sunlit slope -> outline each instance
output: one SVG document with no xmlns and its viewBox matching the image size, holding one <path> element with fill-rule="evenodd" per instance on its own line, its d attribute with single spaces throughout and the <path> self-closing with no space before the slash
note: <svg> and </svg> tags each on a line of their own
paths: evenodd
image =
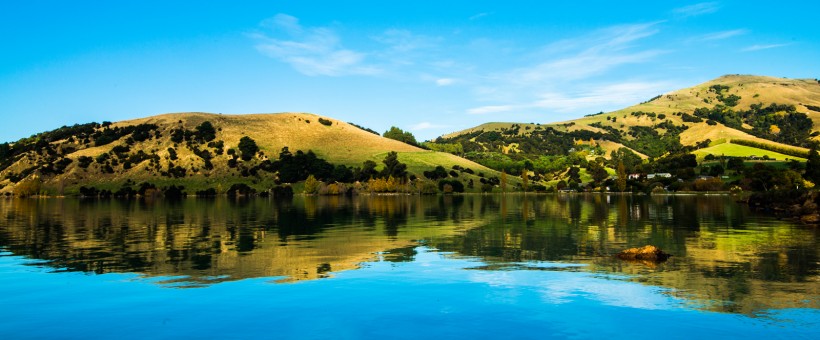
<svg viewBox="0 0 820 340">
<path fill-rule="evenodd" d="M 567 125 L 571 125 L 568 129 L 585 129 L 600 131 L 600 129 L 589 125 L 598 123 L 625 131 L 631 126 L 654 126 L 661 120 L 647 116 L 633 116 L 632 112 L 651 112 L 657 114 L 664 114 L 666 119 L 678 125 L 683 124 L 691 128 L 681 134 L 681 144 L 692 145 L 707 139 L 715 140 L 723 138 L 738 138 L 761 141 L 765 140 L 719 124 L 710 126 L 704 122 L 697 123 L 685 122 L 676 113 L 681 112 L 692 114 L 697 108 L 713 108 L 720 103 L 715 92 L 709 89 L 715 85 L 729 86 L 724 95 L 736 95 L 740 97 L 734 110 L 747 110 L 754 104 L 768 105 L 772 103 L 794 105 L 798 111 L 806 114 L 814 123 L 813 131 L 820 131 L 820 104 L 820 83 L 813 79 L 793 79 L 747 75 L 727 75 L 695 86 L 660 95 L 652 100 L 619 110 L 598 115 L 585 117 L 565 122 L 549 124 L 558 129 L 567 129 Z M 612 118 L 617 118 L 613 123 Z"/>
<path fill-rule="evenodd" d="M 126 182 L 149 182 L 161 185 L 183 184 L 188 189 L 220 188 L 225 189 L 237 180 L 262 188 L 273 184 L 275 176 L 264 172 L 257 176 L 248 175 L 248 170 L 266 160 L 276 161 L 285 146 L 291 153 L 312 151 L 318 156 L 333 164 L 360 167 L 367 160 L 376 162 L 379 170 L 388 152 L 395 151 L 399 153 L 399 161 L 407 164 L 410 173 L 419 175 L 440 165 L 448 169 L 456 165 L 489 175 L 495 172 L 478 164 L 453 155 L 426 150 L 377 135 L 336 119 L 305 113 L 254 114 L 230 115 L 203 113 L 173 113 L 113 123 L 109 126 L 97 126 L 87 135 L 53 137 L 47 133 L 13 143 L 11 147 L 27 145 L 33 150 L 6 159 L 10 162 L 0 170 L 0 192 L 13 192 L 16 185 L 36 177 L 51 194 L 61 191 L 75 192 L 79 186 L 95 186 L 114 190 Z M 145 125 L 155 126 L 148 134 L 149 138 L 134 140 L 134 134 L 117 135 L 115 140 L 98 146 L 97 138 L 87 136 L 107 130 Z M 210 122 L 216 130 L 214 140 L 194 143 L 193 148 L 186 136 L 185 141 L 171 139 L 175 132 L 193 133 L 204 122 Z M 238 147 L 242 137 L 252 138 L 261 151 L 249 161 L 239 161 L 239 166 L 229 166 L 229 161 L 241 153 Z M 47 168 L 59 162 L 69 163 L 61 171 L 51 172 Z M 167 173 L 174 168 L 184 169 L 184 175 L 175 177 Z M 94 160 L 85 167 L 80 166 L 80 159 L 89 157 Z M 211 157 L 207 166 L 203 154 L 205 150 Z M 42 144 L 42 139 L 50 138 L 47 144 Z M 211 143 L 221 143 L 221 149 Z M 98 162 L 98 157 L 109 157 Z"/>
<path fill-rule="evenodd" d="M 499 132 L 507 138 L 532 136 L 533 131 L 551 128 L 561 132 L 572 132 L 587 131 L 605 136 L 596 141 L 607 154 L 615 149 L 633 144 L 635 129 L 652 129 L 660 136 L 666 135 L 668 130 L 663 124 L 682 127 L 677 136 L 682 145 L 691 146 L 710 141 L 739 139 L 770 145 L 774 148 L 792 148 L 804 153 L 807 149 L 792 146 L 750 134 L 751 128 L 748 124 L 732 127 L 708 119 L 684 119 L 687 115 L 692 118 L 697 109 L 710 110 L 720 107 L 726 107 L 737 112 L 750 110 L 753 105 L 793 105 L 796 112 L 805 114 L 813 123 L 812 132 L 820 131 L 820 81 L 813 79 L 792 79 L 746 75 L 727 75 L 698 85 L 649 98 L 645 102 L 615 111 L 588 116 L 573 120 L 546 124 L 507 122 L 493 122 L 441 136 L 446 140 L 456 140 L 461 136 L 471 136 L 475 141 L 480 133 Z M 730 107 L 724 99 L 731 96 L 737 100 Z M 613 137 L 612 133 L 618 133 L 620 137 Z M 715 91 L 716 86 L 725 90 Z M 774 131 L 781 127 L 773 126 Z M 816 141 L 820 136 L 814 136 Z M 640 152 L 633 147 L 633 151 Z"/>
</svg>

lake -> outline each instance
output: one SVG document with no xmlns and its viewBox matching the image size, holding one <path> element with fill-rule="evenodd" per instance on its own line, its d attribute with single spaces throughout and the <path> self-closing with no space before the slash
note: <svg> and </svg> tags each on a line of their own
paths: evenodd
<svg viewBox="0 0 820 340">
<path fill-rule="evenodd" d="M 631 196 L 592 194 L 588 195 L 519 195 L 299 197 L 284 202 L 271 199 L 96 200 L 68 199 L 0 199 L 0 338 L 421 338 L 631 338 L 645 336 L 664 338 L 818 338 L 820 331 L 820 229 L 750 212 L 727 196 Z M 664 263 L 624 262 L 612 256 L 622 249 L 653 244 L 674 255 Z"/>
</svg>

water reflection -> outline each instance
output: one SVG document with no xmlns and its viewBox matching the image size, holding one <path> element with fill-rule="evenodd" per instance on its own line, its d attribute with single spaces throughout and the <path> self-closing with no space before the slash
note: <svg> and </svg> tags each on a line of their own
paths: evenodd
<svg viewBox="0 0 820 340">
<path fill-rule="evenodd" d="M 405 196 L 296 198 L 292 201 L 208 199 L 189 199 L 176 202 L 97 200 L 0 200 L 0 248 L 15 254 L 46 261 L 46 265 L 62 270 L 99 273 L 134 272 L 149 276 L 173 277 L 174 286 L 193 286 L 254 277 L 275 277 L 280 282 L 323 278 L 340 271 L 355 269 L 364 261 L 413 261 L 420 243 L 459 256 L 479 257 L 491 269 L 527 268 L 542 269 L 537 263 L 554 262 L 584 265 L 567 267 L 571 270 L 626 274 L 629 280 L 670 288 L 669 293 L 707 309 L 751 314 L 771 308 L 802 307 L 819 308 L 820 254 L 817 230 L 751 214 L 724 196 L 658 196 L 648 197 L 593 195 L 519 196 L 466 196 L 427 197 Z M 611 255 L 622 249 L 652 243 L 675 255 L 671 260 L 658 266 L 616 261 Z"/>
</svg>

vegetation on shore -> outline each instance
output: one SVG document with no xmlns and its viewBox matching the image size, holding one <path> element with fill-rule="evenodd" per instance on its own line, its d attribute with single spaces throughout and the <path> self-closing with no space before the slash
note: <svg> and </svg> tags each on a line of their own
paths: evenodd
<svg viewBox="0 0 820 340">
<path fill-rule="evenodd" d="M 0 194 L 24 196 L 41 195 L 121 196 L 244 195 L 254 194 L 288 196 L 297 193 L 332 195 L 364 193 L 412 193 L 601 191 L 624 192 L 801 190 L 813 187 L 819 179 L 814 175 L 819 131 L 814 123 L 820 114 L 820 86 L 815 82 L 743 76 L 729 76 L 688 89 L 680 90 L 619 111 L 589 115 L 578 120 L 556 124 L 492 123 L 421 143 L 409 132 L 393 126 L 381 136 L 376 131 L 325 117 L 298 113 L 235 116 L 195 113 L 164 115 L 117 123 L 104 122 L 66 126 L 14 142 L 0 144 Z M 793 87 L 802 95 L 789 94 Z"/>
</svg>

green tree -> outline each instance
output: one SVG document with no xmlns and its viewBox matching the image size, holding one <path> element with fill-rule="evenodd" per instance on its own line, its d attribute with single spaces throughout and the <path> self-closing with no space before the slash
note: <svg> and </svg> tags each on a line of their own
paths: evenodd
<svg viewBox="0 0 820 340">
<path fill-rule="evenodd" d="M 580 177 L 580 168 L 576 166 L 572 166 L 574 167 L 570 167 L 567 173 L 570 181 L 575 181 L 573 182 L 579 183 L 581 182 Z"/>
<path fill-rule="evenodd" d="M 387 155 L 383 161 L 381 161 L 385 164 L 385 168 L 382 171 L 382 176 L 387 177 L 391 176 L 398 179 L 402 179 L 406 178 L 407 174 L 407 165 L 399 161 L 397 152 L 391 150 Z"/>
<path fill-rule="evenodd" d="M 361 169 L 358 169 L 355 174 L 356 180 L 364 182 L 369 180 L 374 177 L 378 176 L 378 171 L 375 170 L 377 163 L 371 160 L 364 161 Z"/>
<path fill-rule="evenodd" d="M 307 194 L 314 194 L 318 193 L 321 182 L 319 182 L 312 174 L 310 175 L 309 175 L 305 181 L 304 186 L 304 193 Z"/>
<path fill-rule="evenodd" d="M 738 171 L 742 171 L 744 168 L 744 162 L 742 158 L 736 157 L 732 157 L 728 159 L 726 168 L 731 170 Z"/>
<path fill-rule="evenodd" d="M 611 152 L 611 159 L 612 165 L 616 165 L 620 162 L 622 162 L 625 168 L 625 171 L 628 173 L 634 172 L 637 167 L 642 163 L 642 159 L 636 154 L 627 148 L 622 148 Z"/>
<path fill-rule="evenodd" d="M 617 176 L 616 183 L 617 191 L 622 192 L 626 191 L 627 179 L 627 174 L 626 172 L 624 163 L 621 161 L 619 161 L 617 167 L 616 172 Z"/>
<path fill-rule="evenodd" d="M 383 134 L 383 137 L 392 139 L 406 143 L 411 145 L 418 146 L 418 143 L 413 135 L 408 131 L 404 131 L 397 127 L 393 126 Z"/>
<path fill-rule="evenodd" d="M 588 171 L 591 175 L 595 184 L 597 185 L 604 181 L 609 176 L 606 170 L 602 164 L 596 161 L 588 162 L 588 168 L 587 166 Z"/>
<path fill-rule="evenodd" d="M 507 176 L 506 172 L 502 170 L 501 174 L 500 183 L 502 193 L 504 193 L 506 192 L 507 180 Z"/>
<path fill-rule="evenodd" d="M 522 169 L 521 173 L 522 183 L 522 188 L 525 193 L 528 189 L 529 179 L 529 173 L 527 169 L 525 168 L 526 169 Z"/>
<path fill-rule="evenodd" d="M 199 141 L 203 142 L 207 142 L 211 141 L 215 139 L 216 131 L 213 125 L 209 121 L 205 121 L 199 125 L 195 128 L 196 132 L 196 136 Z"/>
<path fill-rule="evenodd" d="M 240 140 L 238 147 L 241 153 L 241 157 L 244 161 L 248 161 L 252 159 L 256 154 L 259 150 L 259 148 L 253 139 L 247 136 L 243 136 Z"/>
<path fill-rule="evenodd" d="M 808 156 L 806 164 L 805 171 L 803 175 L 804 179 L 808 180 L 820 186 L 820 155 L 814 145 L 810 150 Z"/>
</svg>

